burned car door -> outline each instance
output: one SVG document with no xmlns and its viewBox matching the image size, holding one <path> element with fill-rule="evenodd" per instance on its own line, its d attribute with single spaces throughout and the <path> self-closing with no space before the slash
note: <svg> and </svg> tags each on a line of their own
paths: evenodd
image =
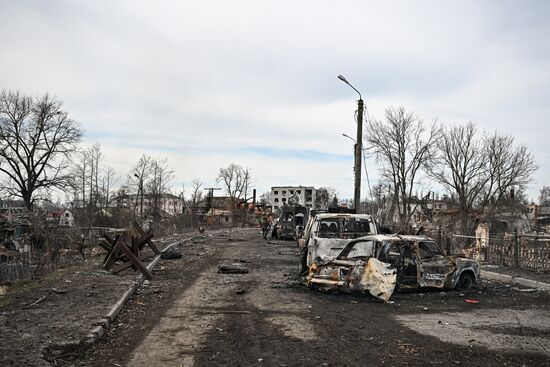
<svg viewBox="0 0 550 367">
<path fill-rule="evenodd" d="M 436 243 L 432 241 L 421 241 L 417 243 L 417 255 L 419 259 L 419 285 L 423 287 L 436 287 L 440 288 L 447 287 L 452 287 L 452 277 L 456 267 L 452 260 L 445 256 L 442 251 Z"/>
<path fill-rule="evenodd" d="M 419 262 L 414 242 L 400 241 L 392 241 L 384 243 L 380 250 L 378 258 L 382 261 L 390 264 L 397 270 L 397 281 L 400 288 L 411 288 L 418 287 L 419 283 Z"/>
<path fill-rule="evenodd" d="M 391 264 L 385 263 L 373 257 L 375 244 L 375 241 L 370 240 L 364 241 L 359 240 L 349 242 L 341 251 L 336 258 L 324 260 L 320 259 L 316 259 L 309 268 L 307 279 L 309 287 L 315 286 L 327 290 L 338 290 L 348 292 L 356 292 L 369 293 L 375 297 L 387 301 L 391 297 L 396 285 L 396 271 L 391 266 Z M 336 239 L 329 239 L 333 241 Z"/>
</svg>

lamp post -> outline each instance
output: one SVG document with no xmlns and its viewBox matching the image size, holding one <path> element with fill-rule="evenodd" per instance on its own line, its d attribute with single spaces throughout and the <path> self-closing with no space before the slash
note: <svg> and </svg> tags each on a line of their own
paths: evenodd
<svg viewBox="0 0 550 367">
<path fill-rule="evenodd" d="M 339 79 L 348 85 L 359 94 L 359 99 L 357 102 L 358 106 L 357 123 L 357 136 L 355 140 L 355 145 L 354 156 L 355 160 L 354 179 L 355 183 L 354 188 L 354 201 L 353 205 L 357 213 L 359 211 L 361 184 L 361 165 L 362 143 L 362 133 L 363 111 L 364 106 L 361 94 L 355 87 L 348 82 L 344 76 L 338 74 L 338 79 Z"/>
</svg>

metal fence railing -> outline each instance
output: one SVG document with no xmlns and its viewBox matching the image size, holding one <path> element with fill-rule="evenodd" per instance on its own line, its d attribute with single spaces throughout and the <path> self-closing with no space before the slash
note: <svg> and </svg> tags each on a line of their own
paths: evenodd
<svg viewBox="0 0 550 367">
<path fill-rule="evenodd" d="M 496 264 L 538 271 L 550 271 L 550 237 L 540 237 L 529 235 L 523 235 L 515 233 L 496 238 L 491 239 L 487 248 L 487 261 Z"/>
<path fill-rule="evenodd" d="M 550 271 L 550 236 L 546 235 L 541 235 L 521 234 L 516 232 L 494 235 L 486 239 L 486 245 L 480 246 L 475 236 L 452 233 L 444 231 L 441 227 L 426 227 L 421 229 L 421 234 L 435 239 L 446 254 L 457 254 L 470 257 L 475 257 L 496 265 L 500 265 L 543 272 Z M 414 229 L 409 228 L 401 229 L 397 227 L 392 227 L 396 234 L 400 229 L 403 233 L 414 234 Z"/>
</svg>

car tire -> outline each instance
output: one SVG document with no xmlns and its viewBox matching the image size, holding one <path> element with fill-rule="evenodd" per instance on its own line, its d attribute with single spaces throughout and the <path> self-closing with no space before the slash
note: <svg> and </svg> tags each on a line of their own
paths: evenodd
<svg viewBox="0 0 550 367">
<path fill-rule="evenodd" d="M 471 273 L 467 272 L 461 274 L 459 280 L 458 284 L 458 288 L 462 290 L 468 290 L 472 288 L 475 284 L 475 279 Z"/>
</svg>

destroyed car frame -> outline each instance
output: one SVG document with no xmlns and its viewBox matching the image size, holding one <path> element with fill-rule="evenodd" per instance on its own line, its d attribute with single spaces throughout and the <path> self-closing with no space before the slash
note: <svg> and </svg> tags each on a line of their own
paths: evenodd
<svg viewBox="0 0 550 367">
<path fill-rule="evenodd" d="M 403 289 L 410 289 L 424 287 L 445 288 L 450 289 L 455 288 L 468 289 L 478 282 L 480 269 L 479 263 L 474 260 L 452 256 L 446 256 L 433 239 L 423 236 L 387 235 L 376 235 L 362 237 L 349 242 L 341 249 L 341 240 L 329 239 L 317 239 L 313 245 L 321 246 L 323 252 L 316 251 L 316 258 L 308 262 L 308 274 L 306 278 L 308 286 L 330 290 L 369 292 L 373 296 L 387 301 L 396 288 Z M 338 256 L 333 256 L 334 250 L 339 250 Z"/>
<path fill-rule="evenodd" d="M 309 218 L 303 237 L 298 239 L 298 244 L 301 252 L 300 269 L 300 274 L 304 274 L 307 270 L 312 260 L 317 257 L 317 252 L 324 253 L 325 249 L 324 246 L 330 243 L 330 255 L 335 258 L 338 254 L 351 239 L 359 238 L 369 235 L 375 235 L 378 233 L 376 223 L 371 215 L 366 214 L 344 213 L 319 213 Z M 330 238 L 329 242 L 325 241 Z"/>
<path fill-rule="evenodd" d="M 276 239 L 286 239 L 297 240 L 301 235 L 309 217 L 309 208 L 302 206 L 297 205 L 293 206 L 284 206 L 282 210 L 280 218 L 275 227 L 276 231 Z"/>
</svg>

